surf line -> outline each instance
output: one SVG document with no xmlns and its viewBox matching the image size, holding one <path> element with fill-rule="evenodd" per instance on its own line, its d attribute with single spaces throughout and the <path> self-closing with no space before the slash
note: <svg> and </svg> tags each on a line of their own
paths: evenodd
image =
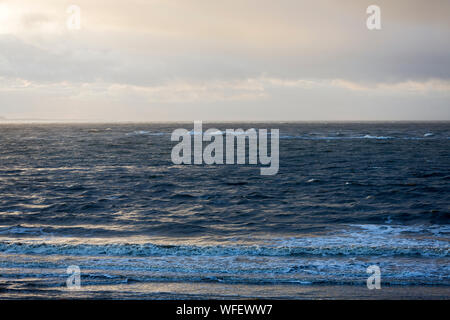
<svg viewBox="0 0 450 320">
<path fill-rule="evenodd" d="M 244 131 L 243 129 L 226 129 L 225 133 L 217 129 L 213 128 L 207 130 L 203 133 L 202 121 L 194 121 L 194 128 L 192 132 L 182 128 L 174 130 L 171 135 L 171 140 L 180 142 L 172 148 L 171 159 L 174 164 L 205 164 L 209 165 L 216 164 L 225 164 L 230 165 L 235 164 L 235 158 L 237 158 L 236 164 L 246 164 L 247 157 L 248 159 L 248 164 L 258 164 L 258 160 L 261 165 L 260 172 L 261 175 L 274 175 L 278 173 L 279 167 L 279 129 L 270 129 L 270 157 L 268 154 L 268 129 L 258 129 L 258 132 L 253 128 Z M 224 157 L 224 135 L 225 137 L 225 160 Z M 246 152 L 247 140 L 248 142 L 248 157 Z M 203 149 L 203 142 L 209 142 Z M 192 159 L 192 143 L 193 145 L 193 162 Z"/>
</svg>

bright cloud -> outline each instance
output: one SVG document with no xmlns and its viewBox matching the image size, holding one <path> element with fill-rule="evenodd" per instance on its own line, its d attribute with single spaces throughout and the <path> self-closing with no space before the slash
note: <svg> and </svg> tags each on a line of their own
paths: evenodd
<svg viewBox="0 0 450 320">
<path fill-rule="evenodd" d="M 450 9 L 450 2 L 437 0 L 430 3 L 418 0 L 377 1 L 382 10 L 383 30 L 371 32 L 365 27 L 366 9 L 371 1 L 349 0 L 289 1 L 241 0 L 219 1 L 189 0 L 75 1 L 81 9 L 81 30 L 67 30 L 67 8 L 73 2 L 56 0 L 29 1 L 21 0 L 0 0 L 0 116 L 11 118 L 23 117 L 100 119 L 107 114 L 109 120 L 160 119 L 208 118 L 234 120 L 258 118 L 291 120 L 318 119 L 396 119 L 417 118 L 450 119 L 450 25 L 447 13 Z M 238 112 L 223 112 L 225 107 Z M 386 111 L 381 105 L 393 105 Z"/>
</svg>

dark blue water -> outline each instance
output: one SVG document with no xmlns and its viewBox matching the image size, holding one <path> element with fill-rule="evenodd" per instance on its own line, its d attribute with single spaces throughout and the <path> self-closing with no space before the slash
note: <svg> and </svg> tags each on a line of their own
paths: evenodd
<svg viewBox="0 0 450 320">
<path fill-rule="evenodd" d="M 80 265 L 82 285 L 95 291 L 108 286 L 110 292 L 121 293 L 132 283 L 170 283 L 179 285 L 169 291 L 175 294 L 185 285 L 205 284 L 204 297 L 214 284 L 276 286 L 279 296 L 290 296 L 287 287 L 307 285 L 346 285 L 365 286 L 367 266 L 375 264 L 381 267 L 383 284 L 404 286 L 423 285 L 450 287 L 449 243 L 450 231 L 450 123 L 334 123 L 204 124 L 203 129 L 280 128 L 280 169 L 276 176 L 260 176 L 259 165 L 173 165 L 170 157 L 171 149 L 176 143 L 170 141 L 170 133 L 177 128 L 193 129 L 193 123 L 178 124 L 30 124 L 0 125 L 0 295 L 20 297 L 37 288 L 60 288 L 65 286 L 67 265 Z M 262 296 L 251 289 L 248 296 Z"/>
</svg>

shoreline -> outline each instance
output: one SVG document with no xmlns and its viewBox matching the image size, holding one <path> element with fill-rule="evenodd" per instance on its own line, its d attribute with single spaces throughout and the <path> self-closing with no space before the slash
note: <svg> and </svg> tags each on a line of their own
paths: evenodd
<svg viewBox="0 0 450 320">
<path fill-rule="evenodd" d="M 116 285 L 85 286 L 80 290 L 69 290 L 64 287 L 56 288 L 30 288 L 33 286 L 30 282 L 27 289 L 13 284 L 8 285 L 4 283 L 0 285 L 0 300 L 14 300 L 33 299 L 54 300 L 65 299 L 110 300 L 217 300 L 231 299 L 236 300 L 260 299 L 279 300 L 289 299 L 296 300 L 311 300 L 316 299 L 329 300 L 450 300 L 450 286 L 426 286 L 422 285 L 404 286 L 383 286 L 379 289 L 370 290 L 364 285 L 255 285 L 231 284 L 183 282 L 150 282 L 148 283 L 135 283 Z"/>
</svg>

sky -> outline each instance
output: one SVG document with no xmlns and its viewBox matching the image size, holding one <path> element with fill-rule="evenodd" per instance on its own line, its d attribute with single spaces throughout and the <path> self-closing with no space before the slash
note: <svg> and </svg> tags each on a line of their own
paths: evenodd
<svg viewBox="0 0 450 320">
<path fill-rule="evenodd" d="M 106 121 L 295 121 L 446 120 L 450 120 L 450 1 L 446 0 L 318 0 L 312 1 L 290 0 L 129 0 L 125 1 L 105 0 L 0 0 L 0 120 Z M 369 30 L 366 25 L 368 5 L 379 5 L 381 12 L 381 30 Z M 67 27 L 74 11 L 67 11 L 72 4 L 80 8 L 80 29 Z"/>
</svg>

